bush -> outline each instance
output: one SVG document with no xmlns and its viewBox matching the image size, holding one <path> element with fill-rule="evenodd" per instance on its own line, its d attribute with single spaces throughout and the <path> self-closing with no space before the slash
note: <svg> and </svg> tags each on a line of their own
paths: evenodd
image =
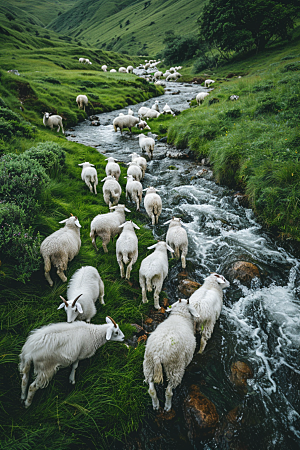
<svg viewBox="0 0 300 450">
<path fill-rule="evenodd" d="M 14 203 L 6 202 L 8 203 L 1 202 L 0 205 L 0 228 L 6 226 L 4 225 L 13 224 L 23 224 L 27 221 L 27 217 L 25 212 L 23 208 Z M 1 247 L 1 242 L 0 245 Z"/>
<path fill-rule="evenodd" d="M 241 116 L 241 110 L 239 109 L 232 109 L 230 110 L 229 110 L 225 112 L 225 116 L 229 118 L 235 119 Z"/>
<path fill-rule="evenodd" d="M 33 137 L 35 132 L 36 128 L 32 126 L 29 122 L 26 121 L 18 114 L 6 107 L 0 106 L 0 134 L 3 139 L 11 139 L 14 135 L 14 137 L 19 136 Z"/>
<path fill-rule="evenodd" d="M 49 174 L 53 169 L 58 170 L 64 165 L 65 161 L 65 152 L 59 144 L 49 141 L 43 143 L 39 143 L 36 147 L 33 147 L 26 151 L 23 155 L 37 161 L 40 165 L 44 167 L 45 171 Z"/>
<path fill-rule="evenodd" d="M 45 77 L 44 76 L 43 81 L 46 82 L 53 84 L 61 84 L 61 82 L 60 81 L 53 77 Z"/>
<path fill-rule="evenodd" d="M 282 68 L 282 72 L 292 71 L 296 71 L 300 70 L 300 61 L 298 61 L 296 62 L 290 63 L 286 65 Z"/>
</svg>

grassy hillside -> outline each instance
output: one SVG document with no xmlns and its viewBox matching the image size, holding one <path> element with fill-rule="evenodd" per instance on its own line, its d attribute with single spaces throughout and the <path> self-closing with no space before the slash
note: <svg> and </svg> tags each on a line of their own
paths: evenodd
<svg viewBox="0 0 300 450">
<path fill-rule="evenodd" d="M 107 0 L 90 0 L 85 2 L 79 2 L 71 9 L 57 18 L 49 24 L 48 28 L 61 33 L 67 33 L 71 36 L 85 40 L 104 49 L 118 51 L 133 54 L 150 55 L 154 57 L 164 46 L 162 42 L 166 31 L 171 30 L 180 35 L 197 33 L 196 21 L 204 4 L 204 0 L 192 0 L 188 2 L 184 0 L 153 0 L 149 1 L 141 0 L 133 2 L 111 2 Z"/>
</svg>

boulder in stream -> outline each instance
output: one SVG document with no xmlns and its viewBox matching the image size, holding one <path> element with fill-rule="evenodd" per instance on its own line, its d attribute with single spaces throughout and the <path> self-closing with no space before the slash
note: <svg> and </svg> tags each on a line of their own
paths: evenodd
<svg viewBox="0 0 300 450">
<path fill-rule="evenodd" d="M 243 284 L 250 286 L 251 282 L 255 277 L 260 278 L 260 273 L 258 267 L 252 263 L 244 261 L 237 261 L 229 268 L 228 273 L 228 277 L 232 280 L 236 279 L 238 280 Z"/>
<path fill-rule="evenodd" d="M 201 287 L 201 284 L 195 281 L 188 279 L 181 279 L 178 286 L 178 291 L 183 295 L 187 297 L 190 297 L 197 289 Z"/>
<path fill-rule="evenodd" d="M 234 386 L 245 393 L 247 393 L 247 380 L 253 378 L 253 371 L 246 363 L 241 361 L 237 361 L 231 365 L 231 371 L 230 380 Z"/>
</svg>

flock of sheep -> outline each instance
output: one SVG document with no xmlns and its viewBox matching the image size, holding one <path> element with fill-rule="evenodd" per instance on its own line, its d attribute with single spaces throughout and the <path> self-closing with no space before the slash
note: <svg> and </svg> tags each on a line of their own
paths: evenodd
<svg viewBox="0 0 300 450">
<path fill-rule="evenodd" d="M 67 290 L 67 300 L 61 296 L 62 302 L 57 309 L 64 308 L 67 316 L 67 322 L 51 324 L 32 331 L 22 348 L 19 367 L 22 376 L 21 397 L 26 407 L 30 406 L 36 390 L 46 387 L 58 368 L 72 365 L 69 382 L 75 384 L 75 372 L 80 360 L 93 356 L 97 349 L 109 340 L 122 342 L 125 337 L 112 317 L 106 316 L 106 325 L 93 325 L 89 323 L 96 313 L 95 303 L 98 299 L 104 305 L 104 284 L 97 269 L 91 266 L 85 266 L 75 272 L 69 282 Z M 223 302 L 223 289 L 229 287 L 229 282 L 221 275 L 214 273 L 206 278 L 203 285 L 187 300 L 179 300 L 168 309 L 169 317 L 155 329 L 147 341 L 143 365 L 145 380 L 149 385 L 149 391 L 154 409 L 160 408 L 154 385 L 163 381 L 163 368 L 168 381 L 164 410 L 169 411 L 172 405 L 172 390 L 180 384 L 186 368 L 192 359 L 196 346 L 196 332 L 201 332 L 201 340 L 199 353 L 202 353 L 220 315 Z M 92 218 L 90 234 L 92 244 L 97 252 L 96 238 L 101 239 L 103 251 L 108 252 L 107 245 L 116 235 L 116 257 L 120 270 L 120 276 L 129 280 L 132 268 L 138 257 L 138 238 L 135 230 L 140 228 L 130 220 L 126 222 L 125 213 L 131 211 L 124 205 L 119 203 L 122 190 L 119 181 L 121 172 L 118 161 L 109 156 L 105 170 L 106 175 L 103 179 L 103 197 L 110 211 Z M 160 310 L 159 297 L 165 279 L 168 275 L 168 251 L 181 261 L 182 268 L 186 269 L 186 256 L 188 252 L 188 238 L 181 219 L 174 217 L 163 224 L 169 225 L 165 241 L 159 241 L 147 249 L 155 251 L 142 260 L 139 271 L 139 280 L 143 303 L 148 302 L 147 293 L 154 291 L 154 307 Z M 53 282 L 50 276 L 51 265 L 55 267 L 58 275 L 63 282 L 67 281 L 65 273 L 68 263 L 79 253 L 81 245 L 80 232 L 81 226 L 77 217 L 72 216 L 60 222 L 64 226 L 45 238 L 40 248 L 44 263 L 45 277 L 51 287 Z M 136 210 L 140 210 L 143 194 L 145 190 L 144 206 L 153 226 L 157 225 L 162 211 L 162 201 L 155 186 L 143 189 L 142 183 L 147 167 L 147 159 L 133 152 L 127 170 L 126 198 L 135 204 Z M 135 117 L 130 109 L 127 115 L 120 115 L 113 120 L 114 131 L 137 126 L 142 129 L 148 127 L 147 123 L 141 119 L 152 117 L 152 111 L 160 115 L 157 100 L 151 108 L 141 107 L 138 113 L 139 117 Z M 81 177 L 92 194 L 97 194 L 98 177 L 96 167 L 88 162 L 77 164 L 82 168 Z M 139 146 L 152 160 L 155 144 L 154 138 L 139 134 Z M 44 113 L 44 125 L 52 118 L 52 126 L 63 127 L 59 117 Z M 33 363 L 35 379 L 28 388 L 30 367 Z M 78 96 L 77 101 L 79 108 L 86 105 L 84 96 Z M 163 113 L 173 113 L 169 106 L 165 105 Z"/>
</svg>

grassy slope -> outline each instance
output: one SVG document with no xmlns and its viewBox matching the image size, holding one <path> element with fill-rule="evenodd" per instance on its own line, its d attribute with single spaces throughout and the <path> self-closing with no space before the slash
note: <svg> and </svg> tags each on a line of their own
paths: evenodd
<svg viewBox="0 0 300 450">
<path fill-rule="evenodd" d="M 131 3 L 125 8 L 121 7 L 117 10 L 115 4 L 106 0 L 91 0 L 87 2 L 78 3 L 74 8 L 61 15 L 48 26 L 52 29 L 65 34 L 67 29 L 69 34 L 85 40 L 94 45 L 103 46 L 104 44 L 111 50 L 125 52 L 131 54 L 148 54 L 153 57 L 165 47 L 162 42 L 166 31 L 173 30 L 180 35 L 197 33 L 196 21 L 201 11 L 204 2 L 200 0 L 192 0 L 188 3 L 184 0 L 152 0 L 150 5 L 146 9 L 144 0 Z M 80 16 L 80 25 L 77 21 Z M 128 19 L 130 23 L 126 25 Z"/>
</svg>

